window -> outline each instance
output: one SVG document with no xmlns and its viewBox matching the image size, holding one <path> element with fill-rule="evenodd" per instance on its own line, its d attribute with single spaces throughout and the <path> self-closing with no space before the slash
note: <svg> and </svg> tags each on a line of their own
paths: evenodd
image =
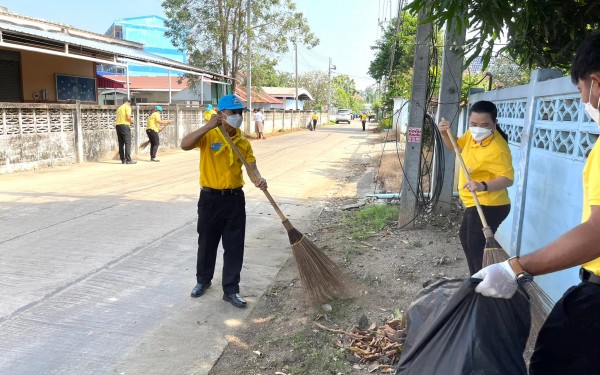
<svg viewBox="0 0 600 375">
<path fill-rule="evenodd" d="M 3 82 L 0 86 L 0 102 L 22 102 L 22 97 L 20 67 L 20 53 L 15 51 L 0 50 L 0 82 Z"/>
</svg>

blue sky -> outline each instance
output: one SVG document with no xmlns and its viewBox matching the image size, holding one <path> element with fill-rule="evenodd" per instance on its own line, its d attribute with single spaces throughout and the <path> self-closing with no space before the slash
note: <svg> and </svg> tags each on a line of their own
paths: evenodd
<svg viewBox="0 0 600 375">
<path fill-rule="evenodd" d="M 377 24 L 379 19 L 389 21 L 390 16 L 396 13 L 397 1 L 387 0 L 295 0 L 299 10 L 304 13 L 313 31 L 320 40 L 320 45 L 310 50 L 300 47 L 298 55 L 299 72 L 314 70 L 327 71 L 329 56 L 337 68 L 335 72 L 350 75 L 357 83 L 358 89 L 363 89 L 368 85 L 374 83 L 367 75 L 368 65 L 373 58 L 373 52 L 370 48 L 380 34 Z M 0 6 L 7 7 L 10 12 L 67 24 L 93 32 L 104 33 L 110 26 L 114 20 L 131 17 L 153 15 L 165 16 L 161 4 L 162 0 L 130 0 L 126 1 L 106 0 L 75 0 L 0 0 Z M 294 73 L 294 55 L 291 51 L 282 57 L 277 69 Z"/>
</svg>

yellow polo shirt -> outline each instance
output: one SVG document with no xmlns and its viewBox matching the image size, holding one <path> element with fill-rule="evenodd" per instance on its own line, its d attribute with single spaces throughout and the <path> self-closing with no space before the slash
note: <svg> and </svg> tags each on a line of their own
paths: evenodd
<svg viewBox="0 0 600 375">
<path fill-rule="evenodd" d="M 314 120 L 318 120 L 318 116 L 316 113 L 312 115 L 312 119 Z"/>
<path fill-rule="evenodd" d="M 583 171 L 583 199 L 582 222 L 584 222 L 588 220 L 591 214 L 591 206 L 596 206 L 600 205 L 600 156 L 599 143 L 597 142 L 589 155 Z M 599 276 L 600 276 L 600 257 L 582 265 L 583 268 Z"/>
<path fill-rule="evenodd" d="M 215 189 L 230 189 L 242 187 L 245 184 L 242 176 L 242 163 L 234 152 L 229 146 L 217 127 L 211 130 L 202 137 L 196 145 L 200 150 L 200 186 L 209 187 Z M 248 163 L 252 163 L 256 160 L 253 154 L 250 142 L 242 136 L 241 131 L 237 129 L 236 134 L 232 139 L 237 147 Z"/>
<path fill-rule="evenodd" d="M 157 132 L 159 131 L 159 123 L 157 122 L 161 121 L 160 113 L 157 111 L 151 114 L 147 119 L 147 129 L 153 130 Z"/>
<path fill-rule="evenodd" d="M 484 140 L 484 147 L 474 141 L 470 131 L 468 131 L 456 141 L 462 150 L 461 154 L 472 180 L 479 182 L 484 181 L 488 181 L 496 178 L 502 176 L 514 181 L 514 170 L 512 164 L 512 159 L 509 147 L 506 141 L 497 130 L 495 131 L 493 140 L 488 145 L 489 140 Z M 476 193 L 480 203 L 485 206 L 497 206 L 510 204 L 507 188 L 500 191 L 488 191 Z M 467 181 L 461 168 L 458 183 L 459 195 L 466 207 L 471 207 L 476 206 L 471 192 L 462 187 Z"/>
<path fill-rule="evenodd" d="M 116 116 L 116 124 L 119 125 L 130 125 L 130 123 L 127 119 L 127 115 L 131 116 L 132 112 L 131 106 L 129 105 L 123 104 L 117 109 Z"/>
<path fill-rule="evenodd" d="M 365 114 L 361 114 L 361 121 L 366 121 L 367 117 L 367 115 Z"/>
<path fill-rule="evenodd" d="M 211 111 L 205 111 L 204 113 L 204 117 L 205 123 L 207 123 L 213 115 L 217 113 L 214 109 L 209 110 Z"/>
</svg>

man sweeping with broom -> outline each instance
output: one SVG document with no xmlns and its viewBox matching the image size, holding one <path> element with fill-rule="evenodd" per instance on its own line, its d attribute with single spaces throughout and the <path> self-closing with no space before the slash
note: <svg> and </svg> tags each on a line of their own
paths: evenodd
<svg viewBox="0 0 600 375">
<path fill-rule="evenodd" d="M 202 296 L 211 285 L 214 272 L 218 245 L 222 241 L 224 252 L 224 262 L 222 280 L 223 300 L 237 307 L 246 307 L 246 302 L 239 294 L 240 275 L 243 262 L 244 244 L 246 220 L 245 199 L 243 190 L 242 163 L 227 142 L 224 135 L 218 127 L 222 125 L 229 136 L 248 162 L 253 171 L 247 171 L 248 175 L 257 188 L 267 190 L 267 182 L 259 173 L 250 143 L 242 134 L 239 129 L 243 122 L 242 114 L 245 109 L 240 98 L 234 95 L 225 95 L 218 102 L 219 113 L 212 116 L 206 124 L 184 137 L 181 143 L 181 148 L 187 151 L 196 148 L 200 148 L 200 195 L 198 203 L 198 219 L 197 223 L 198 241 L 196 284 L 191 293 L 194 298 Z"/>
<path fill-rule="evenodd" d="M 583 204 L 582 223 L 542 249 L 522 257 L 491 265 L 472 276 L 483 280 L 475 290 L 483 295 L 498 298 L 510 298 L 517 289 L 517 285 L 531 280 L 532 275 L 541 275 L 581 265 L 580 272 L 581 283 L 569 289 L 555 305 L 538 335 L 534 353 L 531 358 L 529 371 L 531 375 L 599 374 L 600 370 L 600 320 L 598 316 L 600 308 L 600 146 L 597 141 L 588 157 L 583 172 Z M 578 50 L 571 71 L 571 77 L 581 93 L 581 99 L 590 118 L 600 126 L 600 32 L 595 32 L 586 38 Z"/>
</svg>

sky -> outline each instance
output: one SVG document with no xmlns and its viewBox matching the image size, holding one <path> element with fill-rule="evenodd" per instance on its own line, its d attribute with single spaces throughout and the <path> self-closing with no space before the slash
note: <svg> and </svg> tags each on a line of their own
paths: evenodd
<svg viewBox="0 0 600 375">
<path fill-rule="evenodd" d="M 327 71 L 329 57 L 336 68 L 333 74 L 346 74 L 355 80 L 357 89 L 362 90 L 375 81 L 367 73 L 370 62 L 375 55 L 371 47 L 382 33 L 378 26 L 379 21 L 389 22 L 391 16 L 396 14 L 398 1 L 390 0 L 295 0 L 298 8 L 305 16 L 313 32 L 320 40 L 320 44 L 310 50 L 300 45 L 298 51 L 298 73 L 314 70 Z M 0 6 L 7 7 L 9 12 L 66 24 L 82 29 L 103 34 L 107 31 L 114 21 L 124 18 L 153 15 L 165 17 L 164 11 L 161 5 L 162 0 L 100 0 L 0 0 Z M 294 52 L 292 50 L 282 57 L 277 67 L 280 71 L 294 72 Z"/>
</svg>

